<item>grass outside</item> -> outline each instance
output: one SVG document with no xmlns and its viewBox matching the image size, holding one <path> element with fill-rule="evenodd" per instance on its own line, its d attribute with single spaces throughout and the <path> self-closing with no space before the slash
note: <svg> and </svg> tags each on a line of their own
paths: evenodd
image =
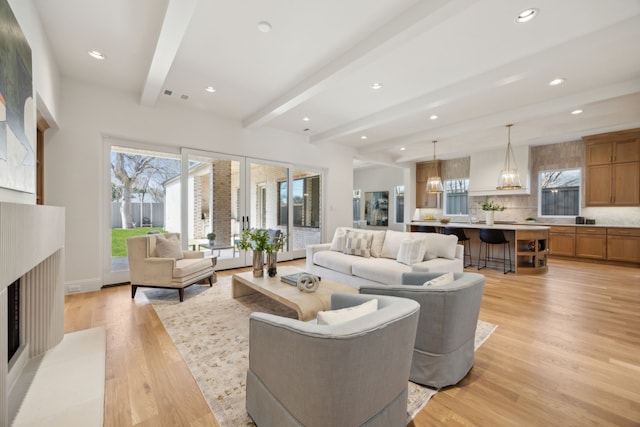
<svg viewBox="0 0 640 427">
<path fill-rule="evenodd" d="M 145 235 L 151 231 L 167 232 L 161 227 L 139 227 L 141 228 L 127 229 L 122 229 L 116 228 L 112 229 L 112 234 L 111 239 L 112 245 L 111 256 L 114 257 L 127 256 L 126 239 L 133 236 Z"/>
</svg>

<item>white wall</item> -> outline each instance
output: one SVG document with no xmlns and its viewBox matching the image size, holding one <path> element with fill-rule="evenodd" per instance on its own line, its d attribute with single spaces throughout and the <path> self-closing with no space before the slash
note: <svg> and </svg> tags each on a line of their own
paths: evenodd
<svg viewBox="0 0 640 427">
<path fill-rule="evenodd" d="M 63 79 L 62 86 L 63 90 L 59 105 L 59 129 L 45 132 L 45 199 L 47 203 L 66 207 L 66 282 L 81 286 L 83 290 L 94 289 L 102 284 L 105 245 L 102 238 L 108 219 L 104 205 L 109 203 L 110 193 L 103 177 L 109 161 L 104 154 L 103 134 L 159 146 L 181 146 L 202 150 L 239 155 L 326 169 L 326 202 L 325 241 L 338 226 L 351 225 L 351 204 L 353 175 L 352 166 L 353 151 L 331 144 L 311 145 L 301 136 L 268 129 L 251 130 L 242 128 L 239 122 L 223 119 L 195 110 L 177 109 L 169 106 L 145 107 L 139 105 L 137 94 L 121 93 L 75 81 Z"/>
<path fill-rule="evenodd" d="M 400 185 L 405 185 L 405 191 L 409 188 L 404 184 L 405 176 L 405 169 L 397 167 L 383 166 L 370 167 L 355 169 L 353 173 L 353 189 L 361 189 L 361 204 L 362 214 L 361 218 L 364 219 L 364 214 L 365 192 L 378 191 L 389 191 L 389 210 L 388 214 L 389 222 L 389 229 L 404 231 L 404 222 L 399 224 L 395 224 L 395 210 L 394 187 Z M 409 205 L 409 196 L 405 193 L 405 212 L 416 204 Z"/>
</svg>

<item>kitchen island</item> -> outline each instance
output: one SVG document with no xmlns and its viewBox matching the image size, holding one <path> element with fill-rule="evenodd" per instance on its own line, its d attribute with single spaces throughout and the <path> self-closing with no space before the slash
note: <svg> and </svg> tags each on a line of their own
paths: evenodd
<svg viewBox="0 0 640 427">
<path fill-rule="evenodd" d="M 546 273 L 548 269 L 547 260 L 549 249 L 549 226 L 535 225 L 523 225 L 511 223 L 496 223 L 490 226 L 483 223 L 471 223 L 451 222 L 447 224 L 443 224 L 438 221 L 413 221 L 407 225 L 407 230 L 414 232 L 425 232 L 434 229 L 438 232 L 444 232 L 445 227 L 464 229 L 465 233 L 470 240 L 471 256 L 471 261 L 474 266 L 478 266 L 478 260 L 480 247 L 479 230 L 485 228 L 504 230 L 505 237 L 509 242 L 509 250 L 511 251 L 512 269 L 516 274 L 537 274 Z M 503 247 L 492 247 L 493 257 L 502 258 L 503 254 Z M 488 268 L 499 268 L 490 262 Z"/>
</svg>

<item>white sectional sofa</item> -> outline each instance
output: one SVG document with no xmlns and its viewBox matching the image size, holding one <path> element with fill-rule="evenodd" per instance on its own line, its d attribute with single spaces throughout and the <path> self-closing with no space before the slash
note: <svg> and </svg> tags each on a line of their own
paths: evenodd
<svg viewBox="0 0 640 427">
<path fill-rule="evenodd" d="M 378 284 L 385 284 L 389 285 L 402 283 L 402 274 L 406 272 L 463 272 L 463 264 L 464 246 L 457 244 L 457 236 L 434 233 L 410 232 L 401 232 L 389 230 L 367 230 L 342 227 L 337 229 L 331 243 L 309 245 L 306 249 L 306 272 L 358 288 L 363 285 Z"/>
</svg>

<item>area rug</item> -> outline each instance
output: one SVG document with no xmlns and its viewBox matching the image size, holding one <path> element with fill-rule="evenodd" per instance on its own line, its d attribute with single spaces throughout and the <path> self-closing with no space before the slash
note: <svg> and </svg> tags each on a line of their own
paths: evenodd
<svg viewBox="0 0 640 427">
<path fill-rule="evenodd" d="M 248 357 L 249 316 L 251 312 L 260 311 L 295 318 L 296 312 L 260 294 L 251 295 L 237 299 L 231 298 L 231 277 L 220 278 L 212 288 L 208 286 L 193 286 L 186 289 L 184 303 L 179 303 L 176 291 L 145 289 L 143 294 L 148 298 L 191 371 L 219 424 L 225 426 L 254 425 L 245 410 L 245 387 Z M 437 390 L 409 383 L 409 399 L 407 413 L 407 423 L 422 409 Z M 476 336 L 476 349 L 490 336 L 497 326 L 483 321 L 479 321 Z"/>
</svg>

